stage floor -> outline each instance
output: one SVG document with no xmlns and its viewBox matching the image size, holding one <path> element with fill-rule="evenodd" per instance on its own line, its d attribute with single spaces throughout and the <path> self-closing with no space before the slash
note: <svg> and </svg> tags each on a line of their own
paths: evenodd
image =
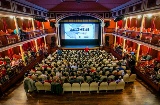
<svg viewBox="0 0 160 105">
<path fill-rule="evenodd" d="M 97 45 L 66 45 L 68 46 L 61 46 L 61 49 L 83 49 L 87 47 L 85 46 L 88 46 L 89 49 L 99 49 L 101 47 Z"/>
</svg>

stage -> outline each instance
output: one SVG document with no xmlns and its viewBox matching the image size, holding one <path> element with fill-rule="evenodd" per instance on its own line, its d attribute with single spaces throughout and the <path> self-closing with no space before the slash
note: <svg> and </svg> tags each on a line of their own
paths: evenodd
<svg viewBox="0 0 160 105">
<path fill-rule="evenodd" d="M 89 49 L 94 49 L 92 50 L 96 49 L 100 49 L 100 46 L 96 45 L 66 45 L 67 46 L 62 46 L 59 48 L 66 50 L 82 50 L 86 48 L 86 46 L 88 46 Z"/>
</svg>

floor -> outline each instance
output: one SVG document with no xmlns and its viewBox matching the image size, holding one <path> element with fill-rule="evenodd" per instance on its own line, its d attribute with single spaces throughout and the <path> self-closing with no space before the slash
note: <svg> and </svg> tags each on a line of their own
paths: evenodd
<svg viewBox="0 0 160 105">
<path fill-rule="evenodd" d="M 0 105 L 160 105 L 160 95 L 155 95 L 159 93 L 154 92 L 152 89 L 151 89 L 144 83 L 140 80 L 137 80 L 133 83 L 126 84 L 125 89 L 124 91 L 120 91 L 112 92 L 114 91 L 102 92 L 98 93 L 94 92 L 90 93 L 90 94 L 87 92 L 78 93 L 80 92 L 74 92 L 73 94 L 69 92 L 70 93 L 65 93 L 61 95 L 57 95 L 43 92 L 37 93 L 28 94 L 26 95 L 25 91 L 24 91 L 22 82 L 17 84 L 16 85 L 14 88 L 10 89 L 10 91 L 0 98 Z"/>
</svg>

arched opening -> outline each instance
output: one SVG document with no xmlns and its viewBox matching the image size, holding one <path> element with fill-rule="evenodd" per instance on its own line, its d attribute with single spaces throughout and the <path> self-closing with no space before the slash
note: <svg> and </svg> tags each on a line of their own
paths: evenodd
<svg viewBox="0 0 160 105">
<path fill-rule="evenodd" d="M 74 46 L 72 45 L 79 46 L 100 46 L 101 38 L 101 20 L 98 19 L 90 16 L 72 16 L 64 18 L 59 21 L 59 32 L 60 44 L 62 47 L 65 46 Z"/>
</svg>

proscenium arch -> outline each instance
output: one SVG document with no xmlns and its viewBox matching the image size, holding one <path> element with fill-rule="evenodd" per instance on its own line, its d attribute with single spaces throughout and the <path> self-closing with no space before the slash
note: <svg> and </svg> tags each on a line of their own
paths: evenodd
<svg viewBox="0 0 160 105">
<path fill-rule="evenodd" d="M 93 17 L 101 21 L 102 23 L 104 20 L 105 19 L 101 16 L 97 14 L 92 14 L 88 13 L 90 14 L 87 13 L 85 14 L 65 14 L 61 15 L 56 18 L 56 23 L 59 23 L 59 21 L 65 18 L 72 16 L 88 16 Z"/>
</svg>

